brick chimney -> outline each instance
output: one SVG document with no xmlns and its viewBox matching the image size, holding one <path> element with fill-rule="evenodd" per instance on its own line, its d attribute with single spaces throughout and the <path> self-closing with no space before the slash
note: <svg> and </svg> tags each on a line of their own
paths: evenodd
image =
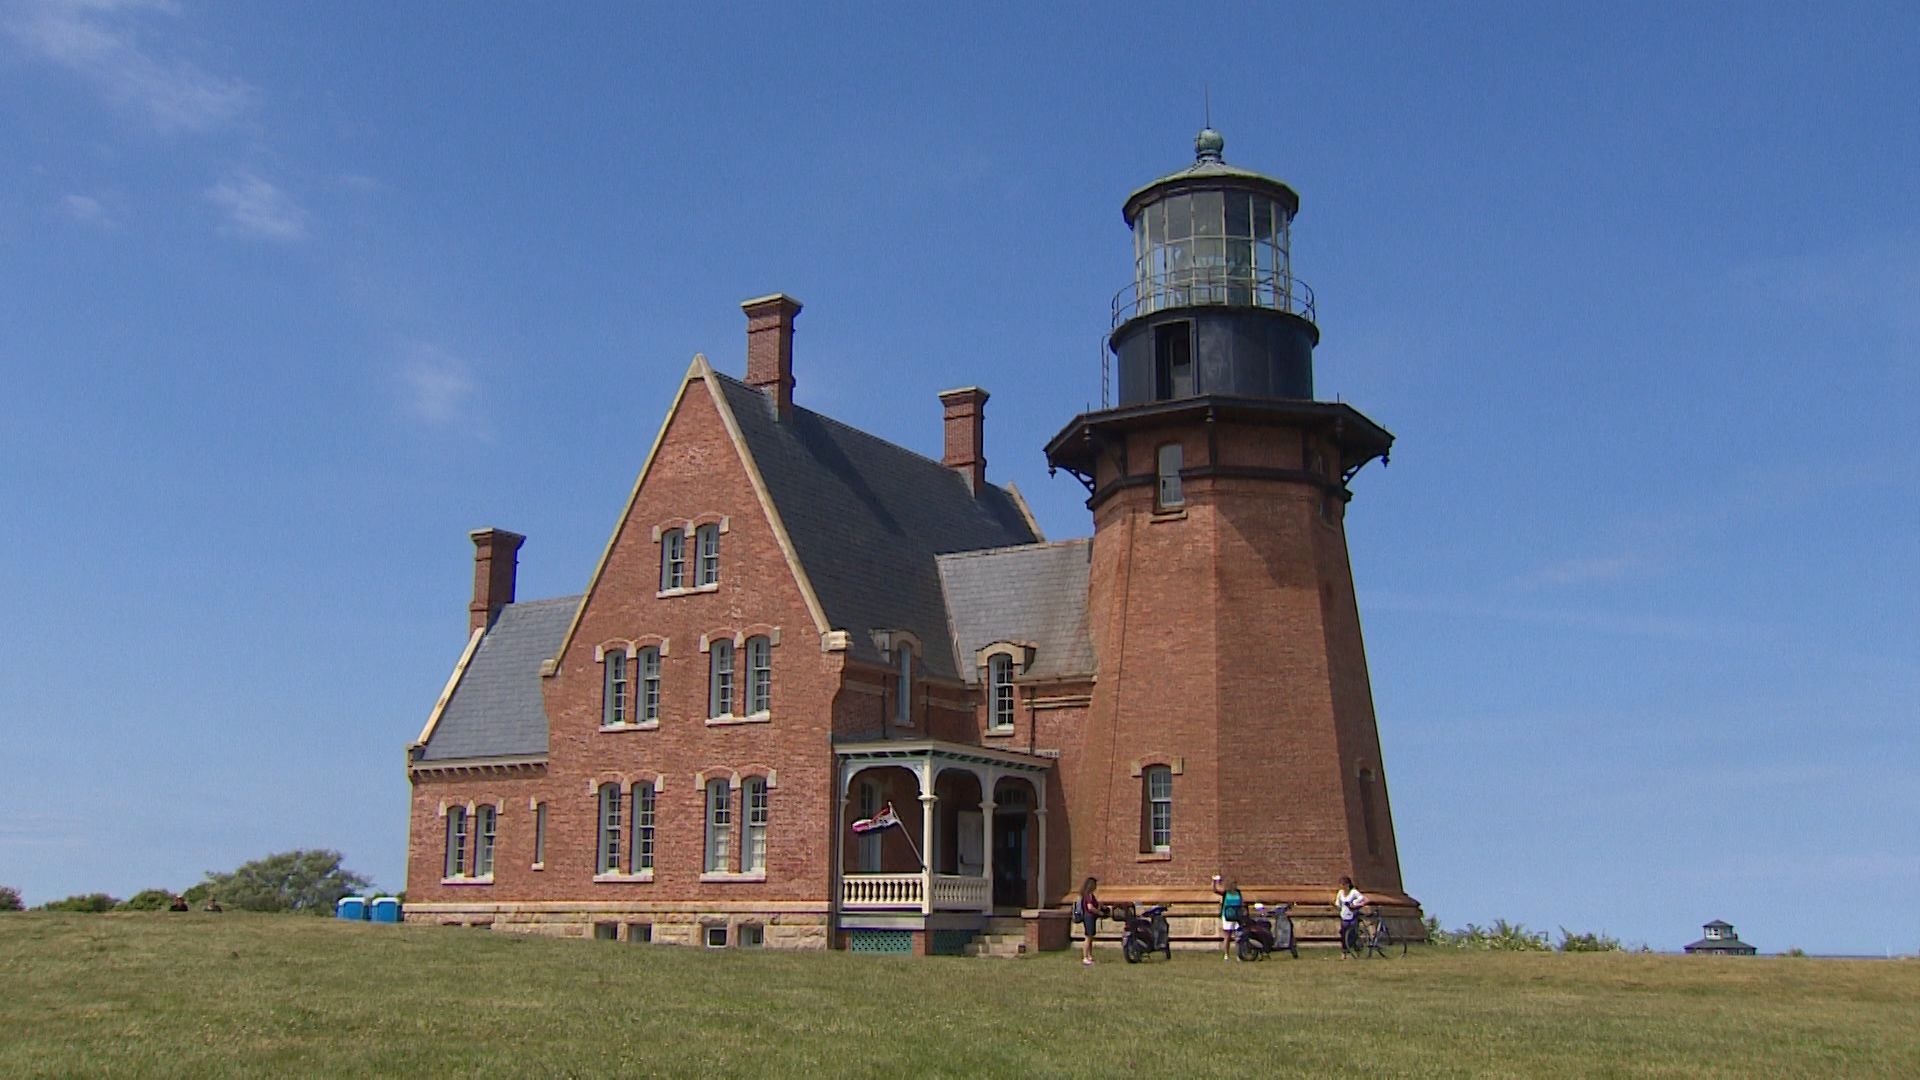
<svg viewBox="0 0 1920 1080">
<path fill-rule="evenodd" d="M 475 546 L 475 569 L 473 599 L 470 605 L 470 632 L 490 625 L 502 608 L 514 601 L 517 570 L 517 553 L 526 538 L 522 535 L 496 528 L 473 530 L 469 535 Z"/>
<path fill-rule="evenodd" d="M 743 302 L 741 306 L 748 319 L 748 338 L 746 383 L 769 394 L 774 404 L 776 417 L 784 420 L 791 414 L 794 380 L 792 365 L 794 320 L 803 307 L 799 301 L 784 294 L 777 293 Z"/>
<path fill-rule="evenodd" d="M 978 495 L 984 484 L 986 461 L 983 442 L 984 406 L 989 396 L 987 391 L 975 386 L 940 392 L 939 397 L 944 407 L 945 452 L 942 463 L 958 472 L 965 479 L 971 491 Z"/>
</svg>

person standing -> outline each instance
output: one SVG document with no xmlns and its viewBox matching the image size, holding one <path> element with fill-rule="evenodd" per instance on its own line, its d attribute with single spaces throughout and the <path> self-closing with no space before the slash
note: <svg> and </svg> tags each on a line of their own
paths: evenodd
<svg viewBox="0 0 1920 1080">
<path fill-rule="evenodd" d="M 1076 920 L 1082 924 L 1084 931 L 1083 954 L 1083 965 L 1089 966 L 1094 965 L 1093 946 L 1102 909 L 1096 894 L 1097 878 L 1089 876 L 1084 881 L 1075 903 L 1074 913 Z"/>
<path fill-rule="evenodd" d="M 1235 933 L 1243 916 L 1244 900 L 1236 882 L 1228 881 L 1223 885 L 1222 875 L 1216 873 L 1212 878 L 1212 890 L 1221 897 L 1221 931 L 1223 942 L 1223 960 L 1231 959 Z"/>
<path fill-rule="evenodd" d="M 1361 908 L 1367 904 L 1367 897 L 1356 888 L 1350 876 L 1343 876 L 1340 881 L 1341 887 L 1336 894 L 1336 904 L 1340 920 L 1341 959 L 1356 955 L 1358 951 L 1357 930 L 1357 921 Z"/>
</svg>

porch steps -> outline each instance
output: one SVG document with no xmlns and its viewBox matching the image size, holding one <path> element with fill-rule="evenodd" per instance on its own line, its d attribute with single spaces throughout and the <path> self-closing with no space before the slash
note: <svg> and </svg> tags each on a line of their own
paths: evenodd
<svg viewBox="0 0 1920 1080">
<path fill-rule="evenodd" d="M 985 931 L 964 947 L 963 954 L 967 956 L 997 958 L 1014 958 L 1026 954 L 1026 934 L 1023 920 L 1011 917 L 995 917 L 988 919 Z"/>
</svg>

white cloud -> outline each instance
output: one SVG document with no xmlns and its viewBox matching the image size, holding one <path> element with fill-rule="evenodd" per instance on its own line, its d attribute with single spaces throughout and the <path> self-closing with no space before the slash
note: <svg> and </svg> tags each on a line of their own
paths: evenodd
<svg viewBox="0 0 1920 1080">
<path fill-rule="evenodd" d="M 305 213 L 293 199 L 272 183 L 250 172 L 240 171 L 228 175 L 205 192 L 206 198 L 224 210 L 228 217 L 227 232 L 279 241 L 298 241 L 306 236 Z"/>
<path fill-rule="evenodd" d="M 30 53 L 77 74 L 107 101 L 141 116 L 159 133 L 208 130 L 234 122 L 251 107 L 256 91 L 244 81 L 212 74 L 187 60 L 155 55 L 132 25 L 144 13 L 180 14 L 177 6 L 165 0 L 26 0 L 7 11 L 4 23 L 5 32 Z"/>
<path fill-rule="evenodd" d="M 63 197 L 59 205 L 61 210 L 74 221 L 99 228 L 111 228 L 115 223 L 112 215 L 98 199 L 82 194 L 70 194 Z"/>
<path fill-rule="evenodd" d="M 405 410 L 413 417 L 435 427 L 466 426 L 483 435 L 479 414 L 480 390 L 466 361 L 433 345 L 417 344 L 410 348 L 399 373 Z"/>
</svg>

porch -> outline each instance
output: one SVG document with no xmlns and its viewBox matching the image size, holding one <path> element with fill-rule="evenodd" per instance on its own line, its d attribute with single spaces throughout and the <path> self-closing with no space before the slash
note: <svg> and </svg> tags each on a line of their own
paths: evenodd
<svg viewBox="0 0 1920 1080">
<path fill-rule="evenodd" d="M 997 910 L 1015 914 L 1046 894 L 1046 777 L 1053 760 L 1013 751 L 919 739 L 844 743 L 835 746 L 838 807 L 834 895 L 836 920 L 843 928 L 912 929 L 979 927 Z M 900 824 L 858 835 L 851 830 L 854 821 L 873 817 L 891 805 Z"/>
</svg>

